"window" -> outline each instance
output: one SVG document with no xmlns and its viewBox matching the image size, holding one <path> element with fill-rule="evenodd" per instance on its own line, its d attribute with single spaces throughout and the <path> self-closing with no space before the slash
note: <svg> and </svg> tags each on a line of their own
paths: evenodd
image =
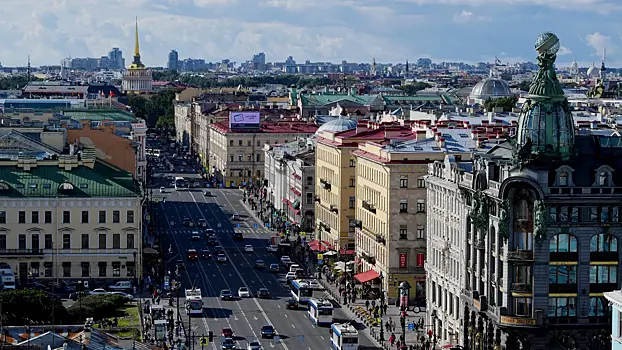
<svg viewBox="0 0 622 350">
<path fill-rule="evenodd" d="M 349 159 L 349 167 L 355 167 L 355 159 L 351 159 L 353 158 Z"/>
<path fill-rule="evenodd" d="M 135 274 L 135 263 L 132 261 L 128 261 L 130 262 L 126 262 L 126 272 L 128 277 L 133 277 Z"/>
<path fill-rule="evenodd" d="M 599 186 L 607 186 L 608 182 L 607 184 L 608 175 L 607 172 L 602 171 L 602 172 L 599 173 Z"/>
<path fill-rule="evenodd" d="M 577 284 L 577 266 L 573 265 L 550 265 L 549 268 L 549 284 Z"/>
<path fill-rule="evenodd" d="M 425 188 L 425 179 L 423 177 L 419 177 L 417 181 L 417 187 L 420 188 Z"/>
<path fill-rule="evenodd" d="M 408 188 L 408 177 L 406 176 L 402 176 L 400 179 L 400 188 Z"/>
<path fill-rule="evenodd" d="M 107 263 L 105 262 L 99 262 L 98 265 L 98 273 L 99 277 L 106 277 L 107 275 Z"/>
<path fill-rule="evenodd" d="M 113 244 L 112 248 L 115 249 L 121 249 L 121 245 L 120 243 L 121 237 L 120 239 L 120 234 L 113 234 Z"/>
<path fill-rule="evenodd" d="M 259 140 L 257 140 L 256 144 L 259 148 L 261 145 L 261 141 Z"/>
<path fill-rule="evenodd" d="M 408 238 L 407 235 L 407 225 L 400 225 L 399 230 L 399 239 L 401 240 L 405 240 Z"/>
<path fill-rule="evenodd" d="M 0 224 L 6 224 L 6 211 L 0 211 Z"/>
<path fill-rule="evenodd" d="M 112 262 L 113 273 L 113 277 L 119 277 L 120 275 L 121 263 L 119 262 Z"/>
<path fill-rule="evenodd" d="M 26 212 L 24 211 L 19 211 L 18 214 L 18 223 L 22 224 L 26 223 Z"/>
<path fill-rule="evenodd" d="M 548 317 L 576 317 L 576 297 L 557 297 L 555 298 L 549 298 Z"/>
<path fill-rule="evenodd" d="M 53 275 L 53 263 L 51 262 L 45 262 L 44 265 L 44 276 L 47 277 L 52 277 Z"/>
<path fill-rule="evenodd" d="M 248 154 L 247 157 L 249 162 L 253 161 L 252 160 L 252 154 Z"/>
<path fill-rule="evenodd" d="M 241 146 L 243 145 L 243 141 L 242 140 L 238 140 L 238 145 Z"/>
<path fill-rule="evenodd" d="M 259 162 L 261 161 L 261 155 L 262 154 L 258 153 L 256 155 L 256 161 Z"/>
<path fill-rule="evenodd" d="M 232 154 L 230 154 L 230 162 L 234 162 L 234 155 Z"/>
<path fill-rule="evenodd" d="M 81 249 L 89 249 L 89 234 L 82 234 L 81 237 Z"/>
<path fill-rule="evenodd" d="M 239 153 L 238 156 L 238 161 L 241 162 L 243 161 L 243 153 Z"/>
<path fill-rule="evenodd" d="M 308 176 L 306 179 L 306 183 L 308 186 L 312 186 L 313 184 L 313 178 L 312 176 Z"/>
<path fill-rule="evenodd" d="M 99 249 L 105 249 L 107 248 L 106 243 L 107 243 L 107 239 L 106 234 L 99 234 L 98 239 L 99 245 Z"/>
<path fill-rule="evenodd" d="M 31 223 L 34 224 L 39 224 L 39 212 L 37 211 L 32 211 L 31 214 Z"/>
<path fill-rule="evenodd" d="M 569 176 L 567 172 L 561 172 L 559 175 L 559 186 L 568 186 L 568 178 Z"/>
<path fill-rule="evenodd" d="M 355 197 L 349 197 L 349 207 L 350 209 L 355 208 Z"/>
<path fill-rule="evenodd" d="M 40 248 L 40 245 L 39 234 L 32 234 L 31 237 L 31 249 L 38 252 Z"/>
<path fill-rule="evenodd" d="M 313 193 L 309 192 L 307 192 L 306 195 L 306 204 L 313 204 Z"/>
<path fill-rule="evenodd" d="M 44 239 L 44 249 L 53 249 L 53 245 L 52 236 L 53 238 L 52 234 L 45 234 Z"/>
<path fill-rule="evenodd" d="M 617 252 L 618 248 L 617 247 L 617 240 L 614 235 L 602 233 L 595 235 L 591 238 L 590 245 L 590 252 Z"/>
<path fill-rule="evenodd" d="M 590 303 L 588 316 L 594 317 L 603 316 L 607 316 L 609 309 L 609 304 L 608 300 L 604 297 L 590 297 L 589 299 Z"/>
<path fill-rule="evenodd" d="M 402 213 L 407 213 L 408 211 L 408 205 L 407 200 L 400 200 L 400 207 L 399 212 Z"/>
<path fill-rule="evenodd" d="M 40 263 L 38 262 L 31 262 L 30 266 L 31 270 L 31 273 L 33 277 L 39 277 L 40 275 Z"/>
<path fill-rule="evenodd" d="M 596 284 L 605 283 L 613 283 L 611 284 L 617 283 L 617 265 L 590 265 L 590 283 L 598 283 Z"/>
<path fill-rule="evenodd" d="M 81 262 L 81 277 L 90 277 L 90 262 Z"/>
<path fill-rule="evenodd" d="M 101 223 L 106 223 L 106 211 L 102 210 L 100 210 L 98 216 L 98 222 Z"/>
<path fill-rule="evenodd" d="M 249 139 L 247 142 L 247 146 L 250 147 L 251 146 L 251 142 Z"/>
<path fill-rule="evenodd" d="M 126 214 L 126 221 L 129 225 L 130 224 L 134 223 L 134 211 L 132 210 L 128 210 Z"/>
<path fill-rule="evenodd" d="M 423 253 L 417 253 L 416 256 L 416 266 L 422 268 L 420 267 L 424 267 L 425 261 L 425 254 Z"/>
<path fill-rule="evenodd" d="M 121 211 L 115 210 L 113 212 L 112 222 L 115 223 L 120 223 L 120 212 Z"/>
<path fill-rule="evenodd" d="M 63 277 L 71 277 L 71 262 L 63 262 L 62 265 L 63 273 Z"/>
<path fill-rule="evenodd" d="M 550 242 L 550 246 L 549 248 L 550 252 L 563 253 L 577 253 L 577 240 L 575 236 L 571 234 L 559 234 L 552 237 Z"/>
<path fill-rule="evenodd" d="M 234 146 L 234 141 L 232 140 L 229 141 L 229 146 Z"/>
<path fill-rule="evenodd" d="M 417 202 L 417 212 L 420 213 L 425 213 L 426 210 L 425 199 L 418 199 Z"/>
<path fill-rule="evenodd" d="M 63 240 L 62 245 L 62 249 L 71 249 L 71 238 L 70 234 L 63 234 L 62 238 Z"/>
<path fill-rule="evenodd" d="M 350 178 L 349 181 L 349 187 L 355 187 L 355 180 L 354 178 Z"/>
<path fill-rule="evenodd" d="M 515 300 L 515 315 L 518 316 L 531 316 L 532 314 L 532 301 L 531 297 L 516 297 Z"/>
<path fill-rule="evenodd" d="M 63 211 L 63 218 L 62 223 L 65 224 L 70 224 L 71 222 L 71 212 L 69 211 Z"/>
<path fill-rule="evenodd" d="M 26 248 L 26 235 L 24 234 L 20 234 L 18 237 L 18 249 L 21 250 L 25 250 Z"/>
<path fill-rule="evenodd" d="M 126 240 L 127 242 L 127 249 L 135 249 L 134 234 L 127 234 Z"/>
<path fill-rule="evenodd" d="M 81 214 L 81 223 L 86 224 L 90 223 L 89 222 L 89 211 L 82 211 Z"/>
<path fill-rule="evenodd" d="M 52 222 L 52 211 L 45 211 L 44 216 L 44 223 L 47 224 L 53 223 Z"/>
<path fill-rule="evenodd" d="M 421 225 L 418 225 L 417 228 L 417 239 L 424 239 L 425 233 L 425 226 Z"/>
<path fill-rule="evenodd" d="M 7 248 L 7 236 L 5 234 L 1 234 L 3 235 L 0 235 L 0 250 L 6 250 Z"/>
</svg>

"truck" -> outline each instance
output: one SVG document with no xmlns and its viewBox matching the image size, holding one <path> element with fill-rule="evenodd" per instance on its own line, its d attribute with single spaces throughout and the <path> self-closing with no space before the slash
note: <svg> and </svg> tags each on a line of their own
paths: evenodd
<svg viewBox="0 0 622 350">
<path fill-rule="evenodd" d="M 197 288 L 190 289 L 185 289 L 185 296 L 186 302 L 185 300 L 186 311 L 187 315 L 201 315 L 203 312 L 203 302 L 202 298 L 201 289 Z"/>
</svg>

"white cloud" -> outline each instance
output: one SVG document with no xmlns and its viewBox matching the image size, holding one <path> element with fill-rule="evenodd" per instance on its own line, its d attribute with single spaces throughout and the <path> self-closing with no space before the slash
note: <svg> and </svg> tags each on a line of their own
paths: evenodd
<svg viewBox="0 0 622 350">
<path fill-rule="evenodd" d="M 586 35 L 585 39 L 588 45 L 594 49 L 594 55 L 598 56 L 602 55 L 605 48 L 609 53 L 614 52 L 615 49 L 612 41 L 611 37 L 605 35 L 599 32 L 596 32 Z"/>
<path fill-rule="evenodd" d="M 484 6 L 515 6 L 519 5 L 530 6 L 543 6 L 553 8 L 577 10 L 601 13 L 605 14 L 614 11 L 618 11 L 622 10 L 622 4 L 616 0 L 401 0 L 399 1 L 424 5 L 440 5 L 471 6 L 475 7 Z"/>
<path fill-rule="evenodd" d="M 572 51 L 568 48 L 564 46 L 560 46 L 559 50 L 557 54 L 559 56 L 567 55 L 571 55 L 572 53 Z"/>
<path fill-rule="evenodd" d="M 454 22 L 458 23 L 477 22 L 488 22 L 492 20 L 489 17 L 477 15 L 470 11 L 463 10 L 462 12 L 458 13 L 456 13 L 453 17 Z"/>
</svg>

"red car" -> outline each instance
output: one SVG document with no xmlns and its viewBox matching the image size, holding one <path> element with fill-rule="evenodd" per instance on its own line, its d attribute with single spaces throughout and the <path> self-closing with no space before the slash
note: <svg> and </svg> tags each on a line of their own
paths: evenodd
<svg viewBox="0 0 622 350">
<path fill-rule="evenodd" d="M 229 338 L 233 337 L 234 332 L 233 331 L 231 328 L 222 328 L 221 332 L 221 336 L 224 336 L 225 338 Z"/>
</svg>

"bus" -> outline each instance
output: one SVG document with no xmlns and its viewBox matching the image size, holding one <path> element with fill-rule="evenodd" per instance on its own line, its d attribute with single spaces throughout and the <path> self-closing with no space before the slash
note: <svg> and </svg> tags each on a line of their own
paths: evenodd
<svg viewBox="0 0 622 350">
<path fill-rule="evenodd" d="M 355 350 L 359 349 L 358 338 L 358 332 L 355 327 L 349 324 L 333 324 L 331 327 L 331 348 L 335 350 Z"/>
<path fill-rule="evenodd" d="M 177 191 L 187 189 L 187 185 L 185 179 L 182 177 L 175 177 L 174 180 L 174 186 Z"/>
<path fill-rule="evenodd" d="M 315 299 L 313 298 L 309 300 L 309 309 L 308 311 L 309 319 L 317 325 L 319 326 L 324 325 L 329 325 L 333 323 L 333 304 L 329 300 L 323 299 Z"/>
<path fill-rule="evenodd" d="M 202 298 L 201 289 L 197 288 L 190 289 L 186 289 L 185 293 L 186 297 L 186 311 L 187 315 L 201 315 L 203 312 L 203 302 Z"/>
<path fill-rule="evenodd" d="M 8 263 L 4 262 L 0 262 L 0 276 L 2 285 L 2 289 L 16 289 L 16 284 L 15 275 L 11 267 Z"/>
<path fill-rule="evenodd" d="M 313 289 L 306 281 L 302 280 L 292 280 L 290 288 L 292 297 L 300 303 L 304 304 L 309 302 L 313 295 Z"/>
</svg>

